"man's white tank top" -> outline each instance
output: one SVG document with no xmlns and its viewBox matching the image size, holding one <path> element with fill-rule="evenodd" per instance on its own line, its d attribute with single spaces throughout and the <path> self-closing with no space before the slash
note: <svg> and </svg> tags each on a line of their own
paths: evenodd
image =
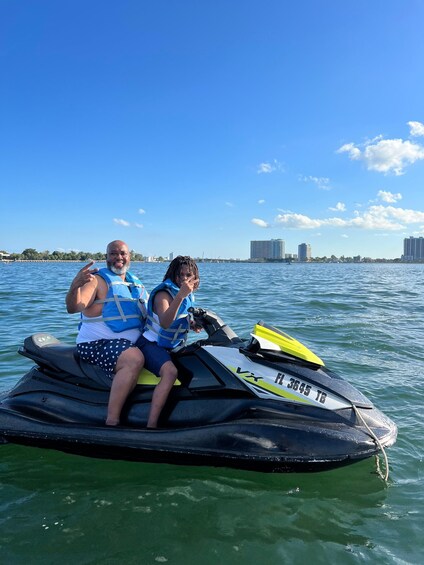
<svg viewBox="0 0 424 565">
<path fill-rule="evenodd" d="M 104 339 L 112 340 L 113 339 L 127 339 L 133 343 L 135 343 L 141 334 L 140 330 L 137 328 L 126 330 L 119 332 L 115 332 L 108 327 L 105 322 L 101 321 L 101 316 L 97 317 L 87 317 L 82 313 L 81 326 L 76 341 L 77 344 Z M 84 323 L 88 318 L 89 322 Z"/>
</svg>

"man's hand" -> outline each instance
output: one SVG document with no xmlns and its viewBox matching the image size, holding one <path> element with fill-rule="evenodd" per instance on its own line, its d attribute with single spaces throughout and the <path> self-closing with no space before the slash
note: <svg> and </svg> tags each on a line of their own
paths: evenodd
<svg viewBox="0 0 424 565">
<path fill-rule="evenodd" d="M 98 268 L 90 269 L 95 262 L 94 260 L 90 260 L 90 262 L 81 269 L 77 274 L 72 282 L 71 287 L 75 289 L 80 288 L 86 284 L 94 280 L 94 274 L 100 270 Z"/>
<path fill-rule="evenodd" d="M 98 268 L 90 269 L 94 263 L 92 259 L 88 264 L 81 269 L 74 278 L 66 297 L 67 312 L 71 313 L 81 312 L 93 303 L 96 297 L 98 284 L 95 275 L 99 270 Z"/>
</svg>

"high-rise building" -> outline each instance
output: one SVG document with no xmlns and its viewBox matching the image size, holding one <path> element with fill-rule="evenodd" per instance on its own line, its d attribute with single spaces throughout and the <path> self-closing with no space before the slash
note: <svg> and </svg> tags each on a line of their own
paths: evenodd
<svg viewBox="0 0 424 565">
<path fill-rule="evenodd" d="M 270 239 L 272 240 L 258 241 L 250 241 L 250 259 L 284 259 L 285 255 L 285 244 L 284 240 L 280 239 Z"/>
<path fill-rule="evenodd" d="M 424 237 L 414 237 L 413 236 L 404 239 L 404 252 L 402 258 L 405 261 L 417 261 L 424 260 Z"/>
<path fill-rule="evenodd" d="M 311 248 L 310 244 L 303 243 L 298 245 L 298 261 L 307 262 L 305 261 L 310 261 L 311 257 Z"/>
</svg>

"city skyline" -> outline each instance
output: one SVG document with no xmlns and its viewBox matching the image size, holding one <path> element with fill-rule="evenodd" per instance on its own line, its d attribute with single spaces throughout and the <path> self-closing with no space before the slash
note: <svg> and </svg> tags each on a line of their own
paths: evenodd
<svg viewBox="0 0 424 565">
<path fill-rule="evenodd" d="M 333 254 L 321 256 L 313 256 L 310 243 L 298 244 L 298 253 L 286 252 L 285 241 L 281 239 L 261 240 L 250 241 L 250 255 L 248 260 L 297 260 L 301 262 L 327 259 L 356 260 L 381 260 L 385 261 L 398 260 L 405 262 L 416 261 L 424 261 L 424 236 L 410 236 L 403 239 L 403 252 L 398 257 L 392 258 L 379 257 L 373 258 L 359 254 L 351 256 L 343 254 L 339 256 Z M 37 259 L 62 260 L 69 260 L 77 255 L 81 261 L 90 260 L 90 251 L 84 250 L 67 252 L 63 251 L 40 251 L 33 248 L 27 248 L 21 253 L 9 253 L 0 247 L 0 261 L 6 261 L 20 259 L 33 260 Z M 148 256 L 133 249 L 130 251 L 138 261 L 143 259 L 149 261 L 153 260 L 171 261 L 174 256 L 173 252 L 163 256 Z M 215 261 L 224 260 L 244 261 L 247 259 L 197 256 L 192 256 L 197 260 Z M 104 252 L 90 250 L 97 261 L 102 261 L 104 257 Z"/>
<path fill-rule="evenodd" d="M 13 254 L 30 247 L 42 250 L 103 250 L 110 240 L 120 239 L 145 256 L 187 254 L 197 257 L 248 259 L 250 240 L 283 239 L 287 249 L 295 253 L 299 242 L 309 242 L 315 256 L 364 256 L 393 259 L 402 255 L 404 237 L 424 235 L 424 77 L 422 67 L 424 5 L 410 0 L 347 4 L 331 0 L 323 4 L 305 0 L 290 4 L 270 0 L 265 6 L 257 0 L 205 3 L 186 0 L 166 5 L 123 0 L 118 4 L 109 0 L 97 0 L 84 4 L 21 1 L 0 4 L 1 55 L 0 64 L 4 87 L 0 91 L 2 121 L 0 182 L 3 210 L 0 226 L 0 248 Z"/>
</svg>

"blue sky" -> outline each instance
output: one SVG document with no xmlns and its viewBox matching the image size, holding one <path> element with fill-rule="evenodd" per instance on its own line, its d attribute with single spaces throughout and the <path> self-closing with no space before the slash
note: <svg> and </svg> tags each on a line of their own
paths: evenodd
<svg viewBox="0 0 424 565">
<path fill-rule="evenodd" d="M 424 3 L 419 0 L 296 1 L 274 0 L 119 0 L 0 0 L 0 182 L 1 198 L 0 249 L 18 253 L 26 248 L 101 251 L 111 239 L 125 239 L 131 248 L 146 255 L 189 254 L 196 257 L 249 258 L 250 240 L 283 238 L 288 253 L 296 253 L 299 242 L 311 243 L 312 255 L 361 256 L 396 258 L 402 254 L 404 237 L 424 234 Z"/>
</svg>

